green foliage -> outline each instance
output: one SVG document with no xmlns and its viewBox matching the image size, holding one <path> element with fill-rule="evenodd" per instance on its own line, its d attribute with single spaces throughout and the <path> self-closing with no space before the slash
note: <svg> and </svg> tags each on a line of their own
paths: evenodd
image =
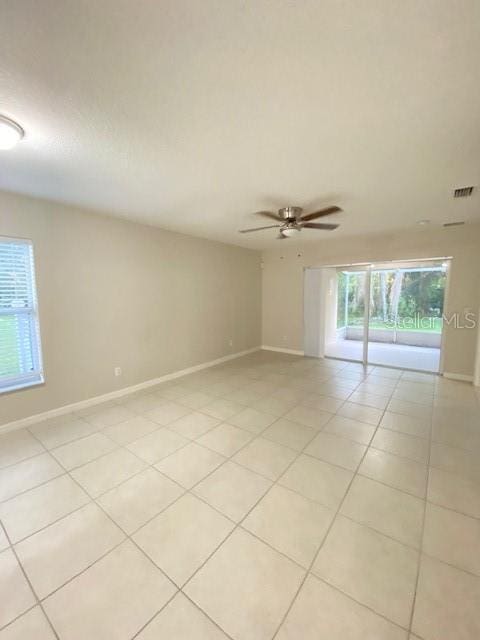
<svg viewBox="0 0 480 640">
<path fill-rule="evenodd" d="M 441 269 L 429 271 L 373 271 L 371 276 L 370 307 L 371 327 L 393 327 L 397 318 L 399 322 L 406 319 L 431 319 L 431 322 L 416 323 L 417 327 L 409 330 L 441 331 L 446 274 Z M 350 274 L 338 273 L 337 327 L 344 327 L 346 317 L 348 326 L 357 326 L 363 323 L 364 309 L 364 275 L 359 272 L 351 272 Z M 347 309 L 345 307 L 347 282 L 348 286 L 347 296 L 348 300 Z"/>
<path fill-rule="evenodd" d="M 20 372 L 20 365 L 17 352 L 18 330 L 17 324 L 15 316 L 0 317 L 0 377 L 16 375 Z"/>
</svg>

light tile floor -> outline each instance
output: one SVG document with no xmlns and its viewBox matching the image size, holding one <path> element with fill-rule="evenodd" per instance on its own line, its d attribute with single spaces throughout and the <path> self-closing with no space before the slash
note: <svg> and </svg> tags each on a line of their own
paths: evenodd
<svg viewBox="0 0 480 640">
<path fill-rule="evenodd" d="M 480 403 L 473 386 L 430 375 L 336 361 L 312 359 L 262 351 L 83 411 L 0 435 L 0 640 L 160 640 L 271 640 L 413 640 L 479 640 L 480 630 Z"/>
</svg>

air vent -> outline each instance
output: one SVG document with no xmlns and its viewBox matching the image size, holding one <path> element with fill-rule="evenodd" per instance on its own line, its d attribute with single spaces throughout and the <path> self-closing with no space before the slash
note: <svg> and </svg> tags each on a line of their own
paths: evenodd
<svg viewBox="0 0 480 640">
<path fill-rule="evenodd" d="M 463 221 L 459 221 L 457 222 L 445 223 L 444 222 L 443 227 L 449 228 L 448 227 L 460 226 L 465 224 L 465 222 Z"/>
<path fill-rule="evenodd" d="M 454 198 L 458 198 L 471 196 L 474 188 L 473 186 L 468 186 L 470 187 L 464 187 L 455 189 L 454 192 Z"/>
</svg>

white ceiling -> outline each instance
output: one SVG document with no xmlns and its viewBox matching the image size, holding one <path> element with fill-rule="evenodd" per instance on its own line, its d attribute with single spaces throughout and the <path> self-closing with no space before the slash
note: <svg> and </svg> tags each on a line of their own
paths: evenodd
<svg viewBox="0 0 480 640">
<path fill-rule="evenodd" d="M 430 219 L 434 225 L 457 220 L 480 220 L 480 195 L 454 202 L 451 191 L 456 186 L 480 185 L 480 1 L 474 0 L 59 0 L 0 0 L 0 112 L 17 120 L 26 129 L 26 137 L 15 150 L 0 155 L 0 188 L 91 207 L 178 231 L 257 248 L 276 246 L 275 230 L 241 236 L 237 229 L 268 224 L 250 212 L 292 204 L 311 208 L 334 203 L 343 207 L 344 213 L 328 218 L 343 225 L 329 237 L 414 227 L 417 219 Z M 325 232 L 303 230 L 301 242 L 325 237 Z"/>
</svg>

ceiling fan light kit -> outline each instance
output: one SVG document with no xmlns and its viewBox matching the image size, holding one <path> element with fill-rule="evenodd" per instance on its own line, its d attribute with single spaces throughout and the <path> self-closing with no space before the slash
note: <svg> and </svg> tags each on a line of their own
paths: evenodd
<svg viewBox="0 0 480 640">
<path fill-rule="evenodd" d="M 239 233 L 247 233 L 254 232 L 266 229 L 279 228 L 279 234 L 276 239 L 284 239 L 295 236 L 304 228 L 331 231 L 337 228 L 339 224 L 313 223 L 308 221 L 343 211 L 340 207 L 334 205 L 306 215 L 302 215 L 303 208 L 295 206 L 289 206 L 279 209 L 277 213 L 266 211 L 259 211 L 255 213 L 274 220 L 279 224 L 270 225 L 262 227 L 240 230 Z"/>
<path fill-rule="evenodd" d="M 295 236 L 299 231 L 300 233 L 300 228 L 295 227 L 291 226 L 293 227 L 288 227 L 284 229 L 281 229 L 280 233 L 284 236 L 289 237 Z"/>
<path fill-rule="evenodd" d="M 24 137 L 24 129 L 17 123 L 5 116 L 0 115 L 0 150 L 10 150 Z"/>
</svg>

